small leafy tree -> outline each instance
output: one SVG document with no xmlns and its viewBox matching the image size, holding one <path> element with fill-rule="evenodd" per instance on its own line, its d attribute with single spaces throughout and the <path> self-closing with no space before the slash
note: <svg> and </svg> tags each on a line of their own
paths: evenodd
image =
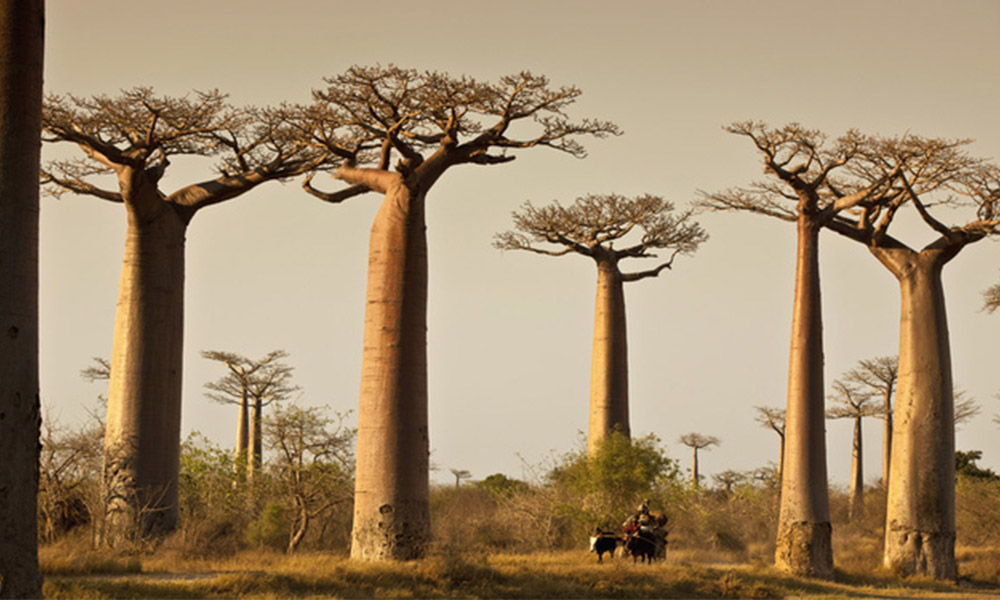
<svg viewBox="0 0 1000 600">
<path fill-rule="evenodd" d="M 331 417 L 326 416 L 319 407 L 305 408 L 289 403 L 277 407 L 264 421 L 265 447 L 274 453 L 270 465 L 276 492 L 287 506 L 291 515 L 289 526 L 287 552 L 294 552 L 305 536 L 313 519 L 336 506 L 351 506 L 354 464 L 353 449 L 355 430 L 346 427 L 343 422 L 346 415 L 338 413 Z"/>
<path fill-rule="evenodd" d="M 550 484 L 563 487 L 569 492 L 569 501 L 573 504 L 562 507 L 589 530 L 596 524 L 605 527 L 620 523 L 627 514 L 631 514 L 639 502 L 653 494 L 663 484 L 676 480 L 679 471 L 676 462 L 668 457 L 657 436 L 651 435 L 631 440 L 619 432 L 615 432 L 602 441 L 596 452 L 591 455 L 582 450 L 566 455 L 561 463 L 549 473 Z"/>
</svg>

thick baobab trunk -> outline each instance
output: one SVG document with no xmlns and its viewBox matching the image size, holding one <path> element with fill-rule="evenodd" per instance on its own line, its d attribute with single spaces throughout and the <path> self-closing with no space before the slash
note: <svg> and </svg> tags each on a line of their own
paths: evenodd
<svg viewBox="0 0 1000 600">
<path fill-rule="evenodd" d="M 954 409 L 949 340 L 941 274 L 945 259 L 940 252 L 911 253 L 904 261 L 883 261 L 899 279 L 901 294 L 899 373 L 894 421 L 893 444 L 888 484 L 884 564 L 896 572 L 931 576 L 940 579 L 956 579 L 957 569 L 954 553 L 955 519 Z"/>
<path fill-rule="evenodd" d="M 172 207 L 164 206 L 151 218 L 142 218 L 130 207 L 113 342 L 104 455 L 104 489 L 106 508 L 105 536 L 110 544 L 163 534 L 177 525 L 182 368 L 184 253 L 186 223 Z"/>
<path fill-rule="evenodd" d="M 413 559 L 423 556 L 430 536 L 428 468 L 429 459 L 426 346 L 427 256 L 423 192 L 413 192 L 400 182 L 389 188 L 371 230 L 361 389 L 358 419 L 356 479 L 351 558 L 368 560 Z"/>
<path fill-rule="evenodd" d="M 251 413 L 249 419 L 249 434 L 247 444 L 247 468 L 246 472 L 247 482 L 252 484 L 261 467 L 262 455 L 262 399 L 256 396 L 251 407 Z"/>
<path fill-rule="evenodd" d="M 696 446 L 692 448 L 692 487 L 699 487 L 699 476 L 698 453 L 698 449 Z"/>
<path fill-rule="evenodd" d="M 854 420 L 851 471 L 849 489 L 849 504 L 848 519 L 852 520 L 861 516 L 863 509 L 863 501 L 864 487 L 862 455 L 862 417 L 858 416 Z"/>
<path fill-rule="evenodd" d="M 603 440 L 616 431 L 630 437 L 628 406 L 628 368 L 625 309 L 622 276 L 616 264 L 610 260 L 598 260 L 598 272 L 591 374 L 589 427 L 588 434 L 588 454 L 593 457 Z"/>
<path fill-rule="evenodd" d="M 819 225 L 803 215 L 798 222 L 798 244 L 790 358 L 784 463 L 782 469 L 782 490 L 775 560 L 777 567 L 798 574 L 823 577 L 832 576 L 833 570 L 826 459 L 821 300 L 818 253 Z"/>
<path fill-rule="evenodd" d="M 40 151 L 44 20 L 44 9 L 42 0 L 10 0 L 0 4 L 0 281 L 0 369 L 0 555 L 0 598 L 41 597 L 42 582 L 37 557 L 37 504 L 40 417 L 38 367 L 38 240 L 39 194 L 38 175 Z"/>
<path fill-rule="evenodd" d="M 241 395 L 239 411 L 235 456 L 234 459 L 234 466 L 235 470 L 238 475 L 245 475 L 248 462 L 248 398 L 245 389 Z"/>
</svg>

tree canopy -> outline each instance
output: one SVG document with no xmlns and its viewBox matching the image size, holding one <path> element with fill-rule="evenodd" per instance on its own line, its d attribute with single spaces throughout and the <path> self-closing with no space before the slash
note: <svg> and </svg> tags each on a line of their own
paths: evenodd
<svg viewBox="0 0 1000 600">
<path fill-rule="evenodd" d="M 320 167 L 328 158 L 299 137 L 288 108 L 236 107 L 229 103 L 226 95 L 216 90 L 180 97 L 159 96 L 147 86 L 122 91 L 118 96 L 98 95 L 88 97 L 48 94 L 43 104 L 43 142 L 72 142 L 83 151 L 85 158 L 51 161 L 42 167 L 41 180 L 49 193 L 58 196 L 66 192 L 94 196 L 111 202 L 130 202 L 140 183 L 158 185 L 173 156 L 192 155 L 215 158 L 218 176 L 199 183 L 184 186 L 162 197 L 165 202 L 190 211 L 232 198 L 266 180 L 289 177 Z M 118 179 L 118 191 L 101 187 L 102 176 L 113 175 Z"/>
<path fill-rule="evenodd" d="M 314 147 L 343 162 L 332 176 L 350 181 L 349 187 L 330 194 L 312 187 L 310 177 L 302 184 L 308 192 L 328 202 L 337 202 L 367 191 L 386 192 L 386 180 L 375 172 L 346 174 L 354 165 L 368 165 L 384 173 L 396 158 L 395 170 L 406 176 L 421 168 L 433 181 L 449 167 L 461 164 L 495 165 L 513 161 L 515 156 L 507 151 L 545 146 L 581 158 L 587 153 L 577 138 L 582 135 L 601 137 L 620 134 L 619 128 L 611 122 L 591 119 L 571 120 L 564 110 L 578 99 L 582 91 L 573 86 L 552 87 L 547 78 L 526 71 L 503 77 L 494 84 L 432 71 L 421 71 L 392 66 L 353 66 L 342 74 L 324 79 L 328 87 L 313 91 L 315 103 L 300 110 L 299 128 Z"/>
<path fill-rule="evenodd" d="M 524 250 L 552 256 L 559 256 L 575 253 L 596 259 L 609 258 L 616 262 L 621 259 L 656 257 L 652 250 L 663 249 L 669 250 L 669 258 L 653 269 L 622 275 L 626 282 L 653 276 L 671 266 L 677 254 L 692 254 L 709 236 L 693 219 L 693 210 L 674 214 L 674 204 L 660 197 L 646 194 L 630 198 L 614 194 L 580 196 L 572 205 L 564 206 L 557 201 L 545 207 L 536 207 L 529 202 L 524 205 L 521 211 L 512 213 L 516 231 L 503 232 L 495 237 L 494 246 L 503 250 Z M 624 243 L 623 247 L 614 248 L 616 242 Z M 551 249 L 546 245 L 553 245 L 558 249 Z"/>
</svg>

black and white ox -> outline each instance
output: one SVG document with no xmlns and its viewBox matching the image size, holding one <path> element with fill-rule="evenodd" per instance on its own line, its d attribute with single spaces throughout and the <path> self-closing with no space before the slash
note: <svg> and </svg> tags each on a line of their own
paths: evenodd
<svg viewBox="0 0 1000 600">
<path fill-rule="evenodd" d="M 612 559 L 616 549 L 622 540 L 615 534 L 608 532 L 604 532 L 599 529 L 590 538 L 590 552 L 596 553 L 598 557 L 598 563 L 603 562 L 602 558 L 606 552 Z"/>
</svg>

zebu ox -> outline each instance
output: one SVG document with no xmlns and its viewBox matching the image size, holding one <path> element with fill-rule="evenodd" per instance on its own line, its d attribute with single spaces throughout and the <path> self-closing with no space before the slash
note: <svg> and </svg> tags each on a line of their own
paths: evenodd
<svg viewBox="0 0 1000 600">
<path fill-rule="evenodd" d="M 603 554 L 607 553 L 612 559 L 618 545 L 622 543 L 622 539 L 618 536 L 610 532 L 605 532 L 598 528 L 595 532 L 595 535 L 590 536 L 590 551 L 597 554 L 599 563 L 603 562 Z"/>
</svg>

